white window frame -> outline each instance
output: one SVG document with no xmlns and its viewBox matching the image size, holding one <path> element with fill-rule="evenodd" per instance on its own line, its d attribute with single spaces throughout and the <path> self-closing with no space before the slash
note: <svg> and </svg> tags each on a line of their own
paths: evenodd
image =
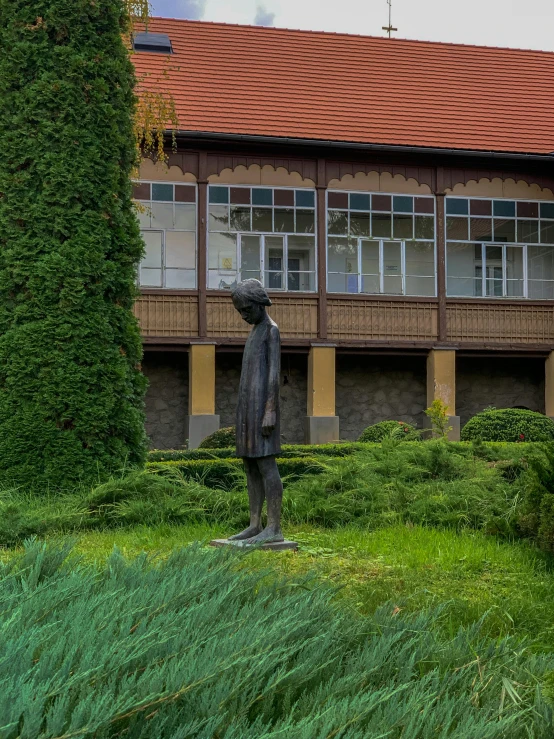
<svg viewBox="0 0 554 739">
<path fill-rule="evenodd" d="M 241 266 L 242 264 L 242 237 L 260 237 L 260 269 L 261 281 L 266 290 L 281 292 L 289 292 L 288 283 L 288 252 L 289 254 L 288 242 L 289 236 L 295 237 L 300 236 L 314 236 L 311 234 L 298 234 L 259 232 L 233 232 L 237 234 L 237 277 L 239 281 L 243 279 Z M 265 286 L 265 256 L 266 244 L 265 238 L 283 238 L 283 266 L 282 271 L 284 288 L 276 288 Z M 290 270 L 298 274 L 314 275 L 314 284 L 318 276 L 316 268 L 313 272 L 310 270 Z M 293 294 L 316 291 L 294 290 Z M 313 248 L 317 249 L 317 240 Z"/>
</svg>

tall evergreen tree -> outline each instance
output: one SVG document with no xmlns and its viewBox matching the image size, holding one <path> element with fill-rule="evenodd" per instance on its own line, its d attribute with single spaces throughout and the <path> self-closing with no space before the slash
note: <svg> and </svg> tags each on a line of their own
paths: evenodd
<svg viewBox="0 0 554 739">
<path fill-rule="evenodd" d="M 123 36 L 130 28 L 124 0 L 0 0 L 0 481 L 60 487 L 101 477 L 127 463 L 138 463 L 143 459 L 145 444 L 143 409 L 144 379 L 140 371 L 141 343 L 137 322 L 131 311 L 136 294 L 136 271 L 143 247 L 132 203 L 130 177 L 137 158 L 133 129 L 135 76 Z"/>
</svg>

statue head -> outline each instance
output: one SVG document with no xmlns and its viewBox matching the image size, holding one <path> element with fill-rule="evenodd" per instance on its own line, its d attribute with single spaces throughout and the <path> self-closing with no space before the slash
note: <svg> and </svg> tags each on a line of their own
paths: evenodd
<svg viewBox="0 0 554 739">
<path fill-rule="evenodd" d="M 271 306 L 271 302 L 266 291 L 258 279 L 248 279 L 238 284 L 232 289 L 231 293 L 234 306 L 248 324 L 258 324 L 263 320 L 266 314 L 266 306 Z"/>
</svg>

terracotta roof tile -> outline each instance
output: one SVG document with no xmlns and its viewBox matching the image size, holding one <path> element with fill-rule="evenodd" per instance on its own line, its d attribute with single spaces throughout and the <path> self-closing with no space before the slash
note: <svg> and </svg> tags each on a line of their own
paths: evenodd
<svg viewBox="0 0 554 739">
<path fill-rule="evenodd" d="M 180 130 L 377 144 L 537 154 L 554 153 L 554 53 L 537 51 L 459 45 L 156 18 L 152 20 L 149 31 L 169 34 L 175 53 L 171 57 L 140 51 L 132 58 L 145 86 L 169 88 L 176 101 Z"/>
</svg>

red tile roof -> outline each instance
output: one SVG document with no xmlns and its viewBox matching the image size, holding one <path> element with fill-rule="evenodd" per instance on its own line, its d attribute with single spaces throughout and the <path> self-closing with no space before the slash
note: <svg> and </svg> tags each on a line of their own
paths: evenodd
<svg viewBox="0 0 554 739">
<path fill-rule="evenodd" d="M 170 89 L 177 103 L 179 130 L 375 144 L 538 154 L 554 152 L 554 53 L 528 50 L 494 48 L 233 25 L 155 18 L 148 30 L 169 35 L 175 52 L 167 67 L 167 56 L 140 51 L 133 56 L 139 76 L 148 75 L 144 84 Z"/>
</svg>

